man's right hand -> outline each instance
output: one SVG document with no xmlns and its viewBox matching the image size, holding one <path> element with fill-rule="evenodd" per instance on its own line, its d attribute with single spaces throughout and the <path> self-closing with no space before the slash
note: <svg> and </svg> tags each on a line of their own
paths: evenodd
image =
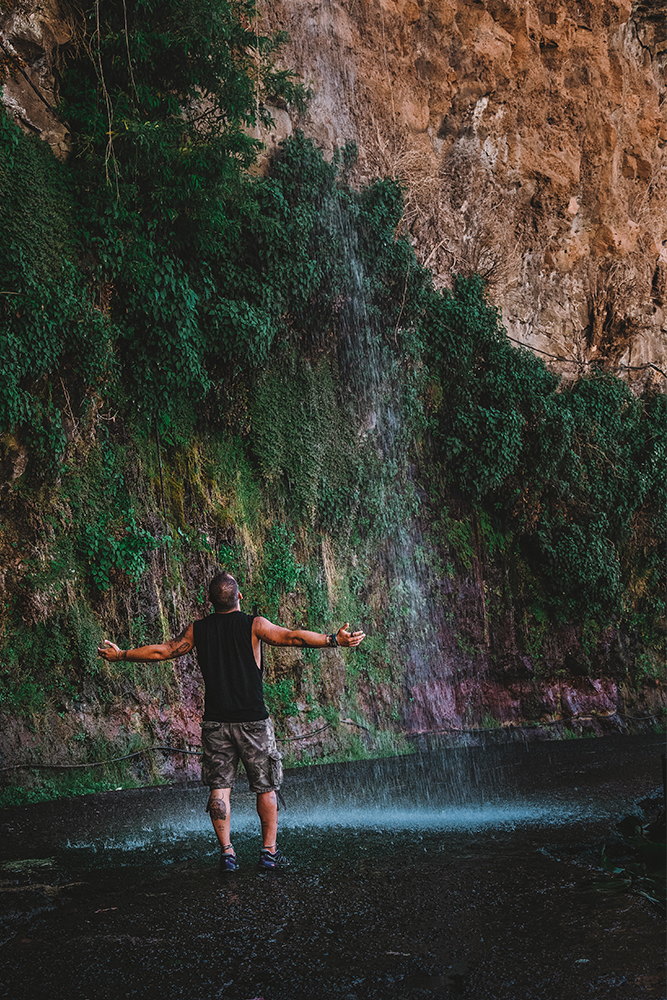
<svg viewBox="0 0 667 1000">
<path fill-rule="evenodd" d="M 349 632 L 349 624 L 347 621 L 338 631 L 336 636 L 339 646 L 348 648 L 352 648 L 358 646 L 366 636 L 362 631 Z"/>
<path fill-rule="evenodd" d="M 298 629 L 291 630 L 274 624 L 262 617 L 255 617 L 252 628 L 253 646 L 258 667 L 261 661 L 260 656 L 260 641 L 275 646 L 291 646 L 305 648 L 326 648 L 331 646 L 329 635 Z M 344 648 L 353 648 L 359 645 L 365 637 L 365 633 L 358 631 L 353 633 L 349 633 L 349 623 L 345 623 L 336 634 L 336 639 L 339 645 Z"/>
</svg>

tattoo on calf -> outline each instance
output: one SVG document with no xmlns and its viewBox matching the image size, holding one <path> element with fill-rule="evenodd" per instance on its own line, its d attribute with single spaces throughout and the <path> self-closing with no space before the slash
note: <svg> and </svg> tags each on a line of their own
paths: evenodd
<svg viewBox="0 0 667 1000">
<path fill-rule="evenodd" d="M 209 800 L 208 809 L 212 821 L 222 821 L 226 820 L 227 816 L 226 804 L 225 804 L 224 800 L 218 799 Z"/>
</svg>

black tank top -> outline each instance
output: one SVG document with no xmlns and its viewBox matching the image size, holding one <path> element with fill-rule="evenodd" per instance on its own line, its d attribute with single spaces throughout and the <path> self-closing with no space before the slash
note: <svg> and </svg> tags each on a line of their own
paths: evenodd
<svg viewBox="0 0 667 1000">
<path fill-rule="evenodd" d="M 193 623 L 193 629 L 198 661 L 205 683 L 205 709 L 202 721 L 229 722 L 246 722 L 262 720 L 268 718 L 263 696 L 263 669 L 258 669 L 254 655 L 251 636 L 253 617 L 239 611 L 221 614 L 215 613 Z"/>
</svg>

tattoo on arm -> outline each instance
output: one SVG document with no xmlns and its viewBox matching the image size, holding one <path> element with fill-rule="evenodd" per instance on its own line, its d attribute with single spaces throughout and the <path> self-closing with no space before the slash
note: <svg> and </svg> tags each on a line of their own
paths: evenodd
<svg viewBox="0 0 667 1000">
<path fill-rule="evenodd" d="M 129 651 L 126 650 L 122 651 L 120 659 L 124 661 L 128 660 L 127 659 L 128 652 Z"/>
<path fill-rule="evenodd" d="M 305 640 L 301 637 L 295 637 L 292 644 L 302 648 L 308 648 L 308 645 Z"/>
<path fill-rule="evenodd" d="M 171 657 L 183 655 L 188 652 L 193 648 L 193 642 L 186 638 L 191 625 L 187 625 L 174 639 L 171 640 Z"/>
</svg>

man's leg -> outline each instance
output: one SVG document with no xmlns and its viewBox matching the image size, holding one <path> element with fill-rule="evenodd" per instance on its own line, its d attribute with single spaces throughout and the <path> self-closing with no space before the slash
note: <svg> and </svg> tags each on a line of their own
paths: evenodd
<svg viewBox="0 0 667 1000">
<path fill-rule="evenodd" d="M 215 832 L 224 854 L 234 854 L 233 848 L 230 842 L 230 787 L 221 789 L 211 789 L 207 807 Z"/>
<path fill-rule="evenodd" d="M 273 868 L 290 864 L 288 860 L 277 848 L 276 844 L 278 820 L 278 800 L 277 791 L 282 781 L 282 768 L 280 754 L 277 750 L 273 726 L 270 719 L 265 719 L 239 725 L 239 750 L 249 781 L 250 789 L 257 795 L 257 811 L 261 824 L 263 843 L 259 864 L 260 868 Z"/>
<path fill-rule="evenodd" d="M 230 792 L 234 782 L 239 757 L 232 734 L 230 724 L 205 721 L 202 725 L 202 782 L 209 787 L 210 793 L 206 808 L 210 815 L 212 823 L 224 857 L 228 859 L 224 866 L 229 870 L 235 870 L 235 862 L 231 862 L 234 852 L 230 842 Z"/>
<path fill-rule="evenodd" d="M 257 793 L 257 812 L 260 818 L 263 841 L 263 846 L 270 849 L 272 852 L 276 850 L 278 818 L 278 806 L 277 795 L 275 791 L 268 791 L 270 792 Z"/>
</svg>

